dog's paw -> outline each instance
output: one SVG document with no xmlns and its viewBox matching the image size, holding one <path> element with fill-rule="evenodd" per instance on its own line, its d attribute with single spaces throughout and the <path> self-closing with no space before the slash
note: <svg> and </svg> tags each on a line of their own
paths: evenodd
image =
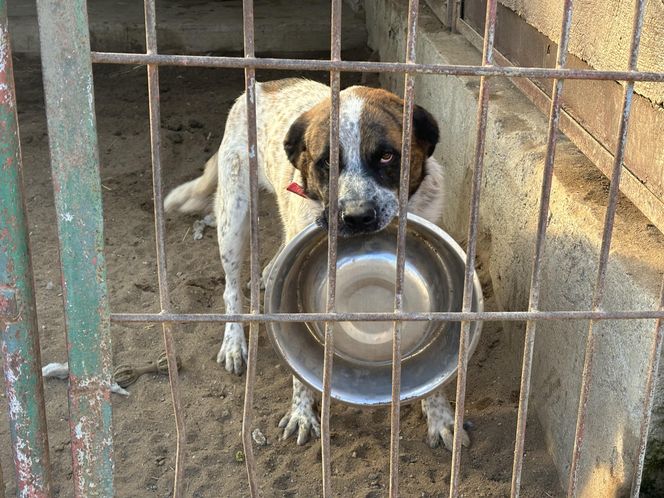
<svg viewBox="0 0 664 498">
<path fill-rule="evenodd" d="M 427 442 L 431 448 L 437 447 L 441 441 L 448 450 L 452 451 L 453 447 L 454 429 L 454 413 L 446 397 L 441 393 L 435 393 L 422 401 L 422 410 L 427 420 L 428 431 L 427 432 Z M 465 429 L 460 427 L 462 445 L 466 447 L 470 446 L 470 439 Z"/>
<path fill-rule="evenodd" d="M 286 439 L 297 431 L 297 445 L 304 445 L 309 439 L 312 433 L 316 438 L 320 437 L 320 424 L 316 415 L 312 407 L 304 410 L 298 409 L 299 410 L 292 409 L 283 417 L 279 423 L 279 427 L 284 429 L 282 439 Z"/>
<path fill-rule="evenodd" d="M 297 445 L 303 445 L 308 441 L 311 434 L 315 437 L 320 437 L 320 425 L 318 417 L 314 409 L 314 393 L 294 378 L 293 387 L 293 397 L 290 411 L 280 420 L 279 427 L 284 429 L 282 438 L 286 439 L 297 431 Z"/>
<path fill-rule="evenodd" d="M 200 220 L 196 220 L 193 224 L 193 240 L 201 240 L 204 236 L 204 234 L 206 227 L 216 227 L 216 219 L 214 214 L 210 213 Z"/>
<path fill-rule="evenodd" d="M 221 348 L 217 356 L 217 363 L 224 365 L 227 371 L 240 376 L 244 371 L 244 367 L 247 360 L 247 346 L 242 325 L 235 323 L 227 324 Z"/>
</svg>

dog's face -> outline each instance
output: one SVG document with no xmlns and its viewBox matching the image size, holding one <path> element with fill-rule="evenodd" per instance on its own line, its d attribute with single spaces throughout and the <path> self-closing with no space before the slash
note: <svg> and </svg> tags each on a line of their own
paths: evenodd
<svg viewBox="0 0 664 498">
<path fill-rule="evenodd" d="M 397 213 L 401 157 L 403 100 L 388 91 L 364 87 L 351 87 L 340 93 L 339 172 L 339 235 L 347 236 L 378 231 L 387 226 Z M 326 100 L 304 113 L 292 124 L 285 138 L 284 147 L 289 160 L 301 173 L 305 193 L 310 199 L 320 202 L 322 209 L 318 222 L 327 229 L 329 202 L 329 139 L 330 101 Z M 409 196 L 417 190 L 425 173 L 424 163 L 434 150 L 439 138 L 438 125 L 431 115 L 419 106 L 415 106 L 413 118 L 413 133 L 411 151 Z"/>
</svg>

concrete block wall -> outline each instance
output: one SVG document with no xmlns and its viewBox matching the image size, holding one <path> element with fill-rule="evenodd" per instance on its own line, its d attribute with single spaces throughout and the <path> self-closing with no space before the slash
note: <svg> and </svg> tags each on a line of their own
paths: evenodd
<svg viewBox="0 0 664 498">
<path fill-rule="evenodd" d="M 242 24 L 242 0 L 235 0 L 190 2 L 186 0 L 159 0 L 157 4 L 158 46 L 161 53 L 237 53 L 243 51 Z M 301 53 L 330 51 L 330 3 L 324 0 L 309 0 L 305 2 L 294 2 L 286 0 L 255 0 L 255 32 L 257 53 Z M 145 36 L 143 2 L 131 0 L 88 0 L 87 4 L 92 50 L 141 52 L 145 51 Z M 36 2 L 32 0 L 15 0 L 8 4 L 9 21 L 12 49 L 15 54 L 39 55 L 39 41 Z M 342 50 L 363 49 L 366 45 L 366 32 L 363 20 L 352 8 L 344 8 L 343 12 Z"/>
<path fill-rule="evenodd" d="M 492 80 L 480 219 L 479 255 L 489 270 L 498 305 L 504 310 L 527 310 L 527 305 L 545 149 L 547 119 L 504 78 Z M 602 322 L 596 326 L 597 349 L 579 488 L 581 496 L 621 496 L 629 491 L 636 458 L 646 366 L 655 326 L 653 321 Z M 543 272 L 542 310 L 580 310 L 589 308 L 596 277 L 609 181 L 563 136 L 558 144 Z M 571 459 L 588 322 L 540 322 L 535 345 L 531 406 L 538 414 L 564 490 Z M 470 183 L 473 162 L 479 78 L 447 76 L 419 76 L 416 85 L 417 103 L 431 111 L 439 120 L 442 138 L 435 155 L 444 164 L 446 189 L 445 211 L 441 225 L 460 241 L 466 238 Z M 624 198 L 620 201 L 608 275 L 605 309 L 656 309 L 664 268 L 664 236 Z M 382 61 L 403 61 L 406 35 L 406 0 L 365 0 L 369 47 L 379 52 Z M 480 64 L 480 54 L 459 35 L 450 35 L 425 6 L 421 12 L 416 59 L 421 63 Z M 653 485 L 664 445 L 664 380 L 660 378 L 649 444 L 650 464 L 644 488 Z M 524 324 L 506 323 L 516 368 L 520 369 Z M 384 74 L 381 84 L 399 93 L 403 89 L 403 77 Z"/>
</svg>

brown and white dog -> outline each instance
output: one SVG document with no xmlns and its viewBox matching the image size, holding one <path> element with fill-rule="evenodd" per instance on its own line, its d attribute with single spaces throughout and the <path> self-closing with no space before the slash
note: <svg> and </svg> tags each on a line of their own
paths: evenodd
<svg viewBox="0 0 664 498">
<path fill-rule="evenodd" d="M 326 228 L 328 211 L 330 88 L 322 84 L 304 79 L 287 79 L 256 84 L 257 148 L 260 186 L 276 195 L 286 243 L 313 221 Z M 340 95 L 339 234 L 345 236 L 379 231 L 389 224 L 398 211 L 403 100 L 386 90 L 355 86 L 343 90 Z M 165 199 L 165 209 L 189 213 L 209 211 L 212 200 L 221 259 L 226 276 L 224 299 L 227 314 L 241 313 L 244 307 L 240 280 L 248 242 L 249 184 L 246 99 L 242 95 L 230 110 L 219 151 L 207 162 L 203 175 L 174 189 Z M 416 105 L 414 111 L 408 210 L 435 223 L 442 212 L 442 168 L 432 156 L 439 138 L 439 128 L 431 114 Z M 297 444 L 305 444 L 311 432 L 318 437 L 320 428 L 314 406 L 315 394 L 294 377 L 291 409 L 280 422 L 285 438 L 298 431 Z M 434 448 L 441 440 L 448 449 L 452 448 L 453 412 L 443 393 L 438 392 L 423 400 L 422 407 L 428 423 L 428 442 Z M 231 373 L 242 374 L 247 352 L 243 326 L 239 323 L 228 323 L 217 359 Z M 292 183 L 301 184 L 306 198 L 286 191 Z M 464 430 L 462 438 L 466 446 L 470 440 Z M 208 215 L 206 223 L 212 225 L 214 221 Z"/>
</svg>

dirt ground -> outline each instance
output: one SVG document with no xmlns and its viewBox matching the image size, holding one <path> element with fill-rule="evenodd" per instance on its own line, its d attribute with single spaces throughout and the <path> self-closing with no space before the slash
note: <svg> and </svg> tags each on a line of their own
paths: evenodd
<svg viewBox="0 0 664 498">
<path fill-rule="evenodd" d="M 96 107 L 102 170 L 109 293 L 113 312 L 158 312 L 152 205 L 146 76 L 144 67 L 109 66 L 95 68 Z M 231 376 L 214 361 L 222 337 L 222 326 L 205 324 L 176 326 L 177 349 L 182 359 L 181 387 L 187 427 L 186 497 L 231 497 L 248 495 L 244 464 L 235 459 L 239 450 L 244 378 Z M 43 362 L 65 361 L 65 338 L 46 123 L 39 62 L 20 58 L 15 64 L 26 191 L 31 233 Z M 468 378 L 467 419 L 472 421 L 472 447 L 463 453 L 461 489 L 464 497 L 509 495 L 518 392 L 519 363 L 509 351 L 499 324 L 487 324 L 478 348 L 471 361 Z M 196 175 L 219 143 L 227 111 L 244 86 L 242 70 L 165 68 L 161 69 L 164 184 L 169 188 Z M 175 440 L 168 382 L 164 377 L 148 375 L 129 388 L 130 397 L 113 396 L 114 436 L 117 497 L 170 497 L 173 475 Z M 261 493 L 265 496 L 320 496 L 320 442 L 297 447 L 293 439 L 282 441 L 277 424 L 289 404 L 291 382 L 286 365 L 280 364 L 262 331 L 255 389 L 255 425 L 267 437 L 268 445 L 255 447 Z M 364 410 L 333 404 L 331 426 L 333 483 L 334 495 L 348 497 L 385 497 L 388 483 L 389 418 L 387 409 Z M 223 311 L 223 277 L 213 230 L 208 230 L 203 240 L 193 241 L 191 235 L 192 217 L 170 216 L 167 223 L 167 246 L 170 284 L 174 309 L 183 312 Z M 425 442 L 425 424 L 418 404 L 403 407 L 400 475 L 402 496 L 447 497 L 451 454 L 442 448 L 430 449 Z M 72 496 L 71 467 L 66 382 L 50 379 L 45 384 L 50 446 L 56 496 Z M 563 496 L 537 420 L 530 417 L 521 495 L 536 498 Z M 155 359 L 162 349 L 160 326 L 125 326 L 112 324 L 114 363 L 138 364 Z M 279 227 L 268 194 L 262 197 L 261 259 L 265 264 L 279 245 Z M 6 415 L 0 417 L 0 456 L 9 496 L 14 494 L 10 446 Z M 259 70 L 258 79 L 263 81 L 283 77 L 284 73 Z M 344 76 L 344 85 L 360 81 L 357 75 Z M 491 285 L 485 281 L 486 296 L 491 307 Z"/>
</svg>

